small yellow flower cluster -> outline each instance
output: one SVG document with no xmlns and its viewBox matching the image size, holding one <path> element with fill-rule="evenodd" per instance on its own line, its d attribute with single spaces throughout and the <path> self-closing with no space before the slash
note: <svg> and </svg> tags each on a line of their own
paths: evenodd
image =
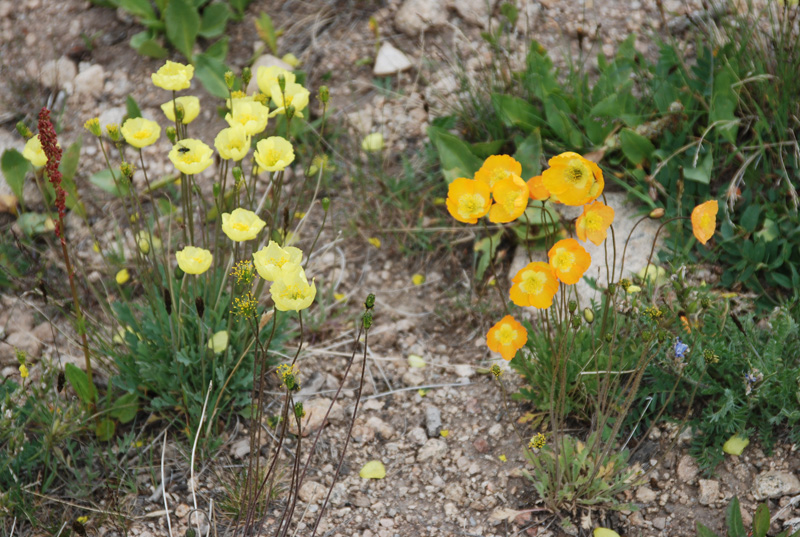
<svg viewBox="0 0 800 537">
<path fill-rule="evenodd" d="M 530 440 L 528 446 L 529 449 L 541 449 L 546 443 L 546 439 L 545 435 L 538 431 Z"/>
<path fill-rule="evenodd" d="M 298 365 L 280 364 L 277 369 L 277 373 L 281 380 L 281 382 L 286 389 L 290 391 L 295 391 L 300 389 L 300 385 L 297 376 L 299 373 Z"/>
<path fill-rule="evenodd" d="M 234 297 L 231 312 L 238 319 L 252 318 L 256 315 L 258 303 L 256 299 L 249 291 L 247 294 L 241 297 Z"/>
<path fill-rule="evenodd" d="M 238 284 L 242 284 L 246 287 L 249 287 L 255 277 L 255 273 L 253 263 L 247 259 L 236 263 L 233 267 L 231 273 L 231 277 L 235 279 Z"/>
</svg>

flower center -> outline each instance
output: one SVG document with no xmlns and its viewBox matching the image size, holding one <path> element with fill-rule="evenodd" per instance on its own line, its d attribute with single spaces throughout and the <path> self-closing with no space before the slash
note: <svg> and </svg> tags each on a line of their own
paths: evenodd
<svg viewBox="0 0 800 537">
<path fill-rule="evenodd" d="M 191 258 L 192 261 L 197 264 L 203 264 L 203 259 L 197 256 Z"/>
<path fill-rule="evenodd" d="M 489 184 L 490 188 L 493 187 L 496 182 L 502 180 L 508 175 L 508 171 L 504 169 L 500 168 L 495 168 L 491 173 L 489 179 Z"/>
<path fill-rule="evenodd" d="M 188 164 L 193 164 L 201 161 L 200 160 L 199 155 L 195 154 L 190 151 L 180 154 L 180 159 L 183 163 Z"/>
<path fill-rule="evenodd" d="M 547 278 L 545 274 L 541 272 L 532 271 L 528 271 L 523 274 L 522 281 L 520 284 L 521 289 L 527 294 L 536 295 L 540 294 L 543 291 Z"/>
<path fill-rule="evenodd" d="M 568 164 L 565 174 L 565 178 L 573 187 L 582 188 L 584 187 L 589 179 L 592 175 L 591 172 L 583 162 L 577 159 L 572 159 Z"/>
<path fill-rule="evenodd" d="M 133 137 L 139 140 L 145 139 L 149 137 L 151 133 L 147 130 L 142 130 L 135 132 L 133 135 Z"/>
<path fill-rule="evenodd" d="M 249 225 L 238 222 L 232 224 L 233 229 L 237 230 L 238 231 L 246 231 L 250 229 Z"/>
<path fill-rule="evenodd" d="M 459 213 L 462 217 L 467 218 L 472 217 L 472 215 L 479 214 L 483 209 L 485 201 L 484 197 L 476 193 L 471 194 L 466 194 L 459 199 Z"/>
<path fill-rule="evenodd" d="M 561 249 L 554 257 L 552 262 L 555 267 L 559 270 L 565 272 L 569 272 L 572 268 L 575 263 L 575 255 L 569 251 Z"/>
<path fill-rule="evenodd" d="M 304 295 L 302 291 L 298 285 L 287 285 L 283 291 L 280 294 L 282 298 L 292 300 L 296 300 L 300 299 Z"/>
<path fill-rule="evenodd" d="M 603 220 L 601 216 L 595 213 L 591 213 L 585 217 L 584 222 L 585 228 L 589 231 L 595 232 L 597 231 L 601 231 L 603 227 Z"/>
<path fill-rule="evenodd" d="M 503 207 L 507 212 L 511 213 L 515 212 L 515 209 L 519 207 L 520 201 L 527 202 L 527 191 L 523 199 L 523 194 L 519 191 L 510 191 L 504 195 L 502 200 L 500 202 Z"/>
<path fill-rule="evenodd" d="M 275 149 L 270 149 L 266 151 L 264 157 L 264 161 L 270 166 L 275 166 L 281 158 L 281 154 Z"/>
<path fill-rule="evenodd" d="M 507 324 L 503 324 L 499 329 L 497 333 L 497 338 L 499 342 L 503 345 L 509 345 L 513 343 L 517 336 L 517 331 L 511 326 Z"/>
</svg>

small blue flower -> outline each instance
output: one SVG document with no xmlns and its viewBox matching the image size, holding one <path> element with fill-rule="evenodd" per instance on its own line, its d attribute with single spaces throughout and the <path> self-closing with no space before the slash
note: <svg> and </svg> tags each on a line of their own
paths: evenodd
<svg viewBox="0 0 800 537">
<path fill-rule="evenodd" d="M 683 343 L 680 338 L 676 338 L 676 341 L 674 347 L 675 357 L 681 359 L 685 357 L 685 353 L 689 351 L 689 346 Z"/>
</svg>

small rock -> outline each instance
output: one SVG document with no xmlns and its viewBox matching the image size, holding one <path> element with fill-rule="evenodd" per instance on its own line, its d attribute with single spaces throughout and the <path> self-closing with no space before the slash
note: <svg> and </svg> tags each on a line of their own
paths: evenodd
<svg viewBox="0 0 800 537">
<path fill-rule="evenodd" d="M 395 16 L 394 22 L 396 27 L 404 33 L 412 37 L 416 36 L 432 27 L 443 25 L 447 23 L 447 10 L 442 0 L 405 0 Z"/>
<path fill-rule="evenodd" d="M 323 485 L 314 481 L 305 481 L 300 488 L 298 495 L 301 500 L 307 503 L 317 502 L 323 499 L 327 493 L 327 488 Z"/>
<path fill-rule="evenodd" d="M 31 333 L 35 338 L 44 343 L 52 343 L 54 335 L 55 330 L 49 322 L 43 322 L 36 326 L 31 332 Z"/>
<path fill-rule="evenodd" d="M 776 498 L 800 493 L 800 480 L 791 472 L 773 470 L 762 473 L 757 476 L 755 482 L 755 496 L 757 500 L 761 500 L 769 498 Z"/>
<path fill-rule="evenodd" d="M 245 438 L 238 441 L 233 444 L 230 449 L 230 452 L 233 457 L 238 459 L 242 459 L 250 453 L 250 442 L 249 438 Z"/>
<path fill-rule="evenodd" d="M 424 384 L 426 379 L 424 375 L 420 369 L 410 369 L 401 377 L 405 385 L 409 387 L 415 386 L 419 386 Z"/>
<path fill-rule="evenodd" d="M 473 446 L 478 453 L 484 454 L 488 452 L 490 447 L 487 440 L 483 437 L 479 437 L 473 441 Z"/>
<path fill-rule="evenodd" d="M 494 0 L 457 0 L 454 4 L 456 10 L 461 17 L 466 21 L 474 25 L 487 28 L 489 23 L 490 10 L 493 8 Z"/>
<path fill-rule="evenodd" d="M 429 438 L 434 438 L 439 437 L 442 426 L 441 412 L 437 407 L 431 406 L 427 406 L 425 409 L 426 431 Z"/>
<path fill-rule="evenodd" d="M 697 476 L 699 472 L 699 469 L 695 462 L 693 457 L 687 454 L 682 456 L 677 467 L 677 477 L 680 482 L 686 484 L 691 484 Z"/>
<path fill-rule="evenodd" d="M 711 480 L 699 479 L 699 488 L 698 501 L 703 505 L 710 505 L 717 501 L 719 496 L 720 488 L 719 482 L 715 480 Z"/>
<path fill-rule="evenodd" d="M 459 503 L 463 501 L 465 497 L 465 493 L 464 488 L 460 485 L 456 483 L 451 483 L 445 487 L 444 492 L 446 498 L 452 501 Z"/>
<path fill-rule="evenodd" d="M 41 68 L 40 77 L 41 83 L 48 88 L 64 88 L 69 94 L 74 86 L 74 81 L 77 74 L 76 64 L 66 57 L 62 57 L 57 60 L 51 60 L 45 63 Z"/>
<path fill-rule="evenodd" d="M 412 63 L 404 53 L 392 45 L 388 42 L 384 42 L 379 49 L 375 62 L 373 70 L 373 74 L 377 76 L 385 76 L 390 75 L 404 71 L 412 67 Z"/>
<path fill-rule="evenodd" d="M 475 375 L 475 369 L 471 366 L 467 364 L 459 364 L 454 367 L 455 373 L 457 377 L 465 378 L 469 378 Z"/>
<path fill-rule="evenodd" d="M 102 95 L 104 88 L 105 71 L 101 65 L 95 64 L 81 70 L 74 80 L 75 93 L 79 95 L 91 96 L 96 98 Z"/>
<path fill-rule="evenodd" d="M 379 418 L 377 417 L 372 417 L 367 420 L 366 425 L 376 433 L 384 440 L 389 440 L 395 436 L 395 430 L 388 424 Z"/>
<path fill-rule="evenodd" d="M 650 503 L 655 501 L 657 497 L 657 493 L 648 487 L 644 486 L 637 489 L 636 493 L 636 497 L 639 502 L 646 503 Z"/>
<path fill-rule="evenodd" d="M 429 438 L 420 450 L 417 457 L 420 462 L 429 459 L 440 459 L 446 455 L 448 450 L 446 442 L 444 440 L 437 438 Z"/>
<path fill-rule="evenodd" d="M 105 129 L 108 124 L 115 123 L 121 125 L 122 119 L 127 113 L 125 106 L 118 106 L 105 109 L 98 117 L 101 128 Z"/>
<path fill-rule="evenodd" d="M 665 517 L 655 517 L 652 522 L 654 527 L 657 529 L 661 530 L 665 529 L 667 522 Z"/>
<path fill-rule="evenodd" d="M 424 429 L 420 427 L 416 427 L 409 431 L 408 436 L 409 441 L 419 446 L 424 445 L 428 441 L 428 437 Z"/>
<path fill-rule="evenodd" d="M 294 68 L 290 65 L 282 60 L 270 54 L 265 54 L 256 59 L 251 68 L 252 72 L 252 78 L 247 87 L 247 94 L 251 95 L 255 93 L 259 90 L 257 80 L 257 72 L 259 67 L 266 67 L 275 66 L 280 67 L 288 71 L 293 71 Z"/>
<path fill-rule="evenodd" d="M 41 342 L 29 332 L 16 332 L 7 338 L 5 343 L 0 346 L 0 363 L 5 364 L 11 362 L 16 362 L 16 353 L 15 349 L 18 349 L 26 354 L 29 359 L 34 359 L 39 358 L 42 346 Z"/>
<path fill-rule="evenodd" d="M 34 321 L 33 315 L 29 310 L 18 307 L 13 309 L 5 324 L 5 333 L 9 335 L 19 332 L 29 332 L 32 330 Z"/>
<path fill-rule="evenodd" d="M 178 505 L 175 509 L 174 513 L 175 513 L 176 517 L 181 518 L 185 517 L 190 511 L 192 509 L 186 504 L 182 504 L 184 503 Z"/>
<path fill-rule="evenodd" d="M 640 526 L 644 525 L 645 521 L 640 511 L 633 511 L 628 517 L 628 521 L 631 526 Z"/>
<path fill-rule="evenodd" d="M 344 411 L 342 407 L 338 402 L 334 403 L 329 414 L 328 409 L 331 405 L 332 400 L 328 398 L 318 398 L 307 401 L 304 405 L 305 416 L 301 420 L 302 435 L 307 436 L 324 425 L 326 413 L 328 413 L 328 419 L 331 423 L 336 422 L 341 422 L 344 418 Z M 291 420 L 290 428 L 293 434 L 297 434 L 297 425 L 295 420 Z"/>
</svg>

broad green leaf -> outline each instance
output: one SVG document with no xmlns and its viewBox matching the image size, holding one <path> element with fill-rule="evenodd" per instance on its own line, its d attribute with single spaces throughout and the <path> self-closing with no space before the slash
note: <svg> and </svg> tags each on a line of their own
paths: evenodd
<svg viewBox="0 0 800 537">
<path fill-rule="evenodd" d="M 123 197 L 127 195 L 129 191 L 129 186 L 126 181 L 118 176 L 119 183 L 115 183 L 113 174 L 110 169 L 104 169 L 90 176 L 89 181 L 91 183 L 103 190 L 117 197 Z"/>
<path fill-rule="evenodd" d="M 380 461 L 374 460 L 366 463 L 362 468 L 359 473 L 360 477 L 367 479 L 383 479 L 386 475 L 386 470 L 384 464 Z"/>
<path fill-rule="evenodd" d="M 177 49 L 188 59 L 192 59 L 192 50 L 200 28 L 200 17 L 198 13 L 197 8 L 186 0 L 170 0 L 165 12 L 166 32 L 167 37 L 170 42 Z"/>
<path fill-rule="evenodd" d="M 749 206 L 744 212 L 740 220 L 740 223 L 747 233 L 753 233 L 757 227 L 761 210 L 759 205 L 754 204 Z"/>
<path fill-rule="evenodd" d="M 0 160 L 0 167 L 7 183 L 18 199 L 22 200 L 22 195 L 24 183 L 27 172 L 30 168 L 30 163 L 22 155 L 18 150 L 12 148 L 4 151 Z"/>
<path fill-rule="evenodd" d="M 225 98 L 228 94 L 228 89 L 224 79 L 224 74 L 228 69 L 225 64 L 216 58 L 201 53 L 196 55 L 194 59 L 195 69 L 195 75 L 209 93 L 219 98 Z"/>
<path fill-rule="evenodd" d="M 116 4 L 132 15 L 144 19 L 154 19 L 156 17 L 149 0 L 115 0 Z"/>
<path fill-rule="evenodd" d="M 652 143 L 648 139 L 632 130 L 627 128 L 620 131 L 620 144 L 623 152 L 632 164 L 637 165 L 650 158 L 655 149 Z"/>
<path fill-rule="evenodd" d="M 537 108 L 528 102 L 520 98 L 509 95 L 499 94 L 496 93 L 491 95 L 491 101 L 496 113 L 503 123 L 507 126 L 520 128 L 526 131 L 530 131 L 544 123 Z"/>
<path fill-rule="evenodd" d="M 205 8 L 203 12 L 199 31 L 199 35 L 206 38 L 212 38 L 220 35 L 224 32 L 228 19 L 233 15 L 228 5 L 224 3 L 214 3 Z"/>
<path fill-rule="evenodd" d="M 218 40 L 207 48 L 204 52 L 204 55 L 218 60 L 224 62 L 228 52 L 228 47 L 229 39 L 227 36 Z"/>
<path fill-rule="evenodd" d="M 259 17 L 255 22 L 256 29 L 260 39 L 268 45 L 273 54 L 277 55 L 278 51 L 277 42 L 277 37 L 271 17 L 266 13 L 262 12 Z"/>
<path fill-rule="evenodd" d="M 496 251 L 501 241 L 503 232 L 502 230 L 491 236 L 482 238 L 475 243 L 473 248 L 478 255 L 478 260 L 476 270 L 476 280 L 482 280 L 486 270 L 489 266 L 490 262 L 496 254 Z"/>
<path fill-rule="evenodd" d="M 583 146 L 583 138 L 581 133 L 575 126 L 564 111 L 560 109 L 557 96 L 552 96 L 545 101 L 545 114 L 547 119 L 547 123 L 561 140 L 571 148 L 578 149 Z"/>
<path fill-rule="evenodd" d="M 240 17 L 243 15 L 244 11 L 248 5 L 253 1 L 251 0 L 229 0 L 230 5 L 235 10 L 237 15 Z"/>
<path fill-rule="evenodd" d="M 765 242 L 770 243 L 779 236 L 779 230 L 777 224 L 771 219 L 767 218 L 764 222 L 762 229 L 754 234 L 756 238 Z"/>
<path fill-rule="evenodd" d="M 501 149 L 505 144 L 507 140 L 494 140 L 496 141 L 484 142 L 479 142 L 470 144 L 470 148 L 473 153 L 480 158 L 484 159 L 490 156 L 498 154 Z"/>
<path fill-rule="evenodd" d="M 98 421 L 95 427 L 95 433 L 98 440 L 102 442 L 106 442 L 112 439 L 114 435 L 116 426 L 115 422 L 111 419 L 105 418 Z"/>
<path fill-rule="evenodd" d="M 470 151 L 469 145 L 457 137 L 442 129 L 430 125 L 427 130 L 428 135 L 437 150 L 443 174 L 448 183 L 459 177 L 472 177 L 481 165 L 481 160 Z"/>
<path fill-rule="evenodd" d="M 161 59 L 167 56 L 168 52 L 157 40 L 155 40 L 149 31 L 144 31 L 138 33 L 131 37 L 130 46 L 141 55 L 157 59 Z"/>
<path fill-rule="evenodd" d="M 139 409 L 138 396 L 134 393 L 128 393 L 116 399 L 112 408 L 109 414 L 123 424 L 130 422 L 134 419 Z"/>
<path fill-rule="evenodd" d="M 36 213 L 28 212 L 19 216 L 17 223 L 24 234 L 28 236 L 31 236 L 48 232 L 52 232 L 55 228 L 55 223 L 48 215 Z"/>
<path fill-rule="evenodd" d="M 738 498 L 734 496 L 727 508 L 726 517 L 728 532 L 728 537 L 746 537 L 746 532 L 743 523 L 740 508 L 740 504 Z"/>
<path fill-rule="evenodd" d="M 126 113 L 129 118 L 138 118 L 142 117 L 142 113 L 138 104 L 131 94 L 127 96 L 126 103 Z"/>
<path fill-rule="evenodd" d="M 770 513 L 767 504 L 759 504 L 753 518 L 753 533 L 752 537 L 766 537 L 770 526 Z"/>
<path fill-rule="evenodd" d="M 522 165 L 522 178 L 526 181 L 540 174 L 542 170 L 541 163 L 542 149 L 541 130 L 537 127 L 523 140 L 517 144 L 517 149 L 513 156 Z"/>
<path fill-rule="evenodd" d="M 62 174 L 62 181 L 61 185 L 66 193 L 65 203 L 68 208 L 76 212 L 82 217 L 86 216 L 85 208 L 81 202 L 79 197 L 74 179 L 79 164 L 80 150 L 82 143 L 82 137 L 79 137 L 78 141 L 72 144 L 63 153 L 61 162 L 59 168 Z"/>
<path fill-rule="evenodd" d="M 96 398 L 96 391 L 94 386 L 90 384 L 87 374 L 82 370 L 73 364 L 67 363 L 64 370 L 65 376 L 81 401 L 87 404 L 91 404 Z"/>
<path fill-rule="evenodd" d="M 712 124 L 717 122 L 716 130 L 725 137 L 728 142 L 735 143 L 738 125 L 736 115 L 736 110 L 738 106 L 738 96 L 732 85 L 739 81 L 729 66 L 725 66 L 715 75 L 711 103 L 711 107 L 709 113 L 709 120 Z"/>
<path fill-rule="evenodd" d="M 621 109 L 618 102 L 618 97 L 616 93 L 609 95 L 594 105 L 589 113 L 590 116 L 609 117 L 615 118 L 619 116 Z"/>
<path fill-rule="evenodd" d="M 712 151 L 708 150 L 705 156 L 698 161 L 698 166 L 694 168 L 690 167 L 684 168 L 684 177 L 687 179 L 704 184 L 708 184 L 710 183 L 713 164 L 712 157 Z"/>
<path fill-rule="evenodd" d="M 718 537 L 713 531 L 706 526 L 699 522 L 697 522 L 697 537 Z"/>
<path fill-rule="evenodd" d="M 523 214 L 518 220 L 521 222 L 528 223 L 531 225 L 545 225 L 552 226 L 560 221 L 560 217 L 558 213 L 551 202 L 545 201 L 543 207 L 541 202 L 532 202 L 535 204 L 527 208 Z"/>
</svg>

